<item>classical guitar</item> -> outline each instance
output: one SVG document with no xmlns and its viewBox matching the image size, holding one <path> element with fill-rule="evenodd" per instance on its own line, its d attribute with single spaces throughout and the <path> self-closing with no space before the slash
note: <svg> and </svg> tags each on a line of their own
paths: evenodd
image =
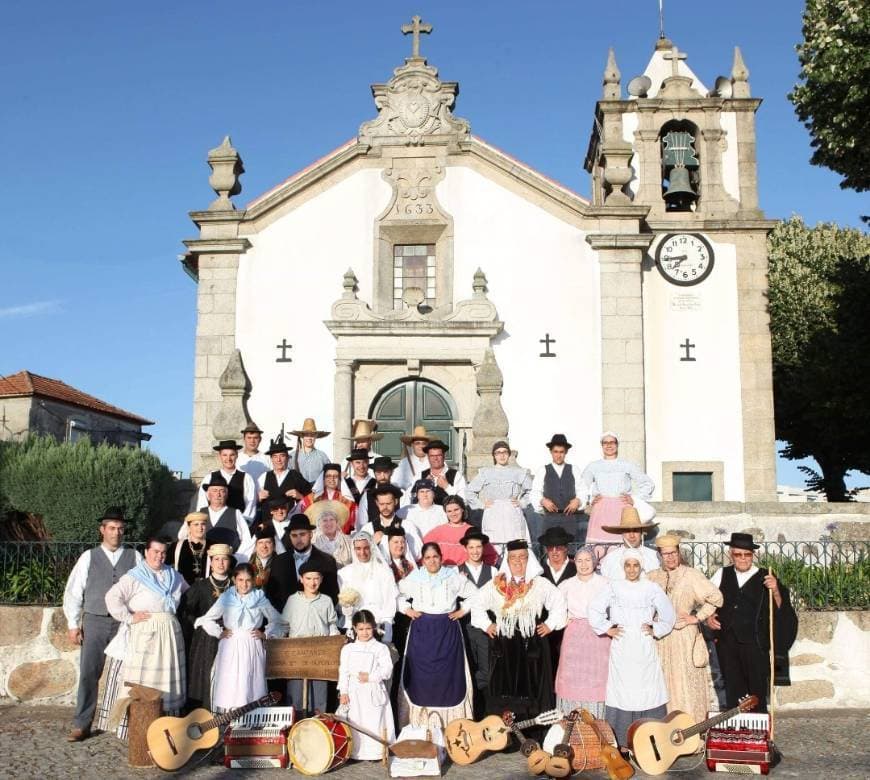
<svg viewBox="0 0 870 780">
<path fill-rule="evenodd" d="M 153 761 L 159 768 L 170 771 L 179 769 L 185 765 L 197 750 L 213 748 L 218 742 L 221 735 L 221 728 L 242 715 L 257 708 L 274 705 L 280 701 L 282 694 L 273 692 L 256 701 L 216 716 L 204 708 L 196 709 L 185 717 L 163 717 L 156 720 L 149 726 L 146 736 L 149 752 Z"/>
<path fill-rule="evenodd" d="M 617 748 L 607 741 L 593 715 L 587 709 L 581 709 L 581 717 L 584 723 L 591 727 L 600 743 L 600 757 L 610 780 L 627 780 L 634 775 L 634 769 L 623 757 Z"/>
<path fill-rule="evenodd" d="M 563 728 L 563 741 L 553 747 L 553 754 L 546 764 L 547 775 L 554 778 L 565 778 L 573 773 L 572 761 L 573 757 L 573 749 L 570 743 L 571 733 L 578 718 L 578 713 L 573 711 L 565 717 Z"/>
<path fill-rule="evenodd" d="M 478 722 L 466 719 L 456 719 L 447 724 L 444 734 L 448 753 L 453 762 L 460 765 L 472 764 L 486 752 L 496 752 L 506 749 L 510 737 L 511 729 L 500 716 L 491 715 Z M 514 724 L 516 729 L 537 725 L 550 725 L 559 721 L 563 717 L 556 709 L 542 713 L 533 719 Z"/>
<path fill-rule="evenodd" d="M 680 711 L 673 711 L 663 720 L 641 719 L 631 724 L 628 731 L 628 738 L 636 763 L 648 775 L 659 775 L 667 771 L 678 757 L 694 753 L 700 749 L 702 743 L 699 735 L 714 726 L 740 713 L 749 711 L 758 704 L 758 698 L 752 694 L 740 700 L 738 706 L 726 712 L 719 714 L 693 725 L 691 716 Z"/>
<path fill-rule="evenodd" d="M 541 746 L 537 741 L 527 738 L 521 730 L 516 725 L 514 713 L 505 710 L 502 717 L 520 743 L 520 752 L 527 758 L 527 768 L 532 775 L 540 775 L 545 771 L 546 763 L 549 758 L 549 754 L 542 750 Z"/>
</svg>

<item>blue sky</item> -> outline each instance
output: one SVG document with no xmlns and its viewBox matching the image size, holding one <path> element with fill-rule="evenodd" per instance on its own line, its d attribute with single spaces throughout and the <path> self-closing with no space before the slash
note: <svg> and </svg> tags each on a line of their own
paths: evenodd
<svg viewBox="0 0 870 780">
<path fill-rule="evenodd" d="M 658 33 L 657 0 L 499 2 L 477 1 L 346 3 L 284 2 L 25 2 L 5 0 L 0 79 L 3 232 L 0 236 L 0 375 L 26 369 L 60 379 L 157 422 L 150 447 L 174 469 L 189 470 L 196 287 L 178 265 L 183 240 L 197 234 L 186 212 L 204 208 L 214 196 L 207 184 L 206 153 L 229 132 L 246 165 L 240 206 L 355 135 L 359 124 L 375 114 L 369 84 L 386 80 L 411 49 L 398 27 L 417 12 L 436 27 L 421 49 L 444 79 L 461 82 L 457 113 L 471 121 L 472 132 L 585 195 L 589 187 L 582 165 L 608 47 L 614 46 L 624 84 L 646 66 Z M 801 214 L 807 222 L 828 221 L 857 226 L 867 198 L 839 188 L 837 175 L 809 165 L 809 140 L 786 98 L 799 70 L 794 46 L 800 39 L 802 1 L 710 3 L 667 0 L 665 31 L 689 56 L 688 63 L 705 83 L 730 72 L 734 44 L 742 47 L 754 95 L 765 99 L 757 118 L 761 204 L 770 218 Z M 802 484 L 794 464 L 781 462 L 779 482 Z"/>
</svg>

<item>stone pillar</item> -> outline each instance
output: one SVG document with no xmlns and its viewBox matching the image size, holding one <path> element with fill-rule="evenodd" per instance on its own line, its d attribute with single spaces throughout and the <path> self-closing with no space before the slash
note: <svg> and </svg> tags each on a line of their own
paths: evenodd
<svg viewBox="0 0 870 780">
<path fill-rule="evenodd" d="M 619 438 L 621 455 L 645 468 L 645 422 L 642 281 L 642 265 L 645 251 L 653 237 L 639 234 L 594 234 L 587 236 L 587 240 L 598 253 L 600 269 L 602 391 L 602 430 L 612 430 Z"/>
<path fill-rule="evenodd" d="M 467 475 L 472 479 L 481 467 L 492 465 L 491 448 L 495 441 L 508 438 L 509 428 L 508 420 L 501 402 L 501 394 L 504 382 L 502 373 L 491 348 L 486 348 L 483 361 L 477 371 L 476 380 L 479 402 L 472 421 L 473 441 L 467 455 Z"/>
<path fill-rule="evenodd" d="M 760 100 L 749 99 L 741 101 L 733 101 L 736 109 L 736 134 L 740 209 L 737 217 L 748 218 L 758 218 L 763 215 L 759 207 L 758 195 L 755 120 L 755 112 L 760 104 Z"/>
<path fill-rule="evenodd" d="M 232 354 L 224 371 L 221 375 L 218 384 L 220 388 L 222 397 L 222 404 L 212 427 L 212 432 L 216 440 L 238 439 L 242 430 L 249 422 L 246 406 L 246 401 L 251 388 L 250 382 L 244 368 L 240 350 L 235 349 Z"/>
<path fill-rule="evenodd" d="M 334 458 L 337 462 L 346 455 L 351 443 L 345 437 L 351 436 L 352 422 L 353 396 L 353 374 L 355 367 L 355 361 L 346 359 L 335 359 L 336 367 L 334 381 L 334 422 L 333 449 Z"/>
</svg>

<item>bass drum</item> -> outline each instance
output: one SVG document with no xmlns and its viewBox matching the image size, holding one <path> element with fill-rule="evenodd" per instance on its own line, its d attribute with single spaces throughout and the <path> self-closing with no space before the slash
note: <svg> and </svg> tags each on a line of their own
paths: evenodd
<svg viewBox="0 0 870 780">
<path fill-rule="evenodd" d="M 316 717 L 300 720 L 291 729 L 288 736 L 288 753 L 293 766 L 302 774 L 311 776 L 323 774 L 346 763 L 350 757 L 353 741 L 350 727 L 336 720 L 326 713 Z"/>
<path fill-rule="evenodd" d="M 592 727 L 580 721 L 576 721 L 570 735 L 569 742 L 574 751 L 572 765 L 574 772 L 580 772 L 591 769 L 600 769 L 604 767 L 604 763 L 601 758 L 600 743 L 596 734 Z M 551 753 L 556 745 L 564 742 L 564 735 L 565 721 L 560 721 L 548 730 L 542 745 L 544 751 Z M 617 745 L 615 737 L 611 728 L 604 720 L 595 720 L 604 738 L 613 746 Z"/>
</svg>

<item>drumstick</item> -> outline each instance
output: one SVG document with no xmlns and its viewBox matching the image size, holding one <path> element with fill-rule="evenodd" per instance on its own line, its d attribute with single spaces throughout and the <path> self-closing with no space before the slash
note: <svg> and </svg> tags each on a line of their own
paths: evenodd
<svg viewBox="0 0 870 780">
<path fill-rule="evenodd" d="M 394 755 L 400 758 L 436 758 L 436 749 L 434 743 L 426 740 L 404 740 L 391 744 L 381 737 L 366 729 L 361 727 L 349 720 L 332 714 L 334 719 L 371 738 L 383 745 Z"/>
</svg>

